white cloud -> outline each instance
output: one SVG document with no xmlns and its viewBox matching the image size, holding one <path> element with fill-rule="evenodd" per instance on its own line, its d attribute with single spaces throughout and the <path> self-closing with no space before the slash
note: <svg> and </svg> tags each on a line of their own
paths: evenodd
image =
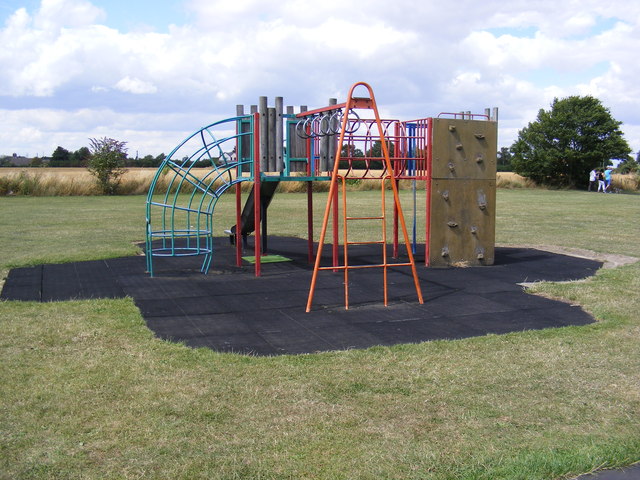
<svg viewBox="0 0 640 480">
<path fill-rule="evenodd" d="M 143 80 L 137 78 L 133 78 L 129 76 L 125 76 L 115 84 L 114 88 L 121 91 L 136 94 L 151 94 L 156 93 L 158 89 L 152 83 L 143 81 Z"/>
<path fill-rule="evenodd" d="M 69 28 L 87 26 L 105 18 L 105 14 L 103 10 L 84 0 L 42 0 L 40 8 L 34 18 L 34 25 L 36 29 L 45 30 L 53 30 L 65 27 Z"/>
<path fill-rule="evenodd" d="M 535 118 L 538 108 L 547 108 L 555 95 L 590 94 L 599 97 L 625 124 L 625 131 L 637 131 L 640 124 L 640 66 L 635 62 L 640 41 L 640 4 L 624 0 L 565 2 L 514 0 L 510 2 L 463 0 L 454 4 L 397 0 L 392 7 L 385 1 L 327 0 L 314 4 L 312 13 L 306 0 L 185 0 L 184 5 L 193 20 L 190 24 L 172 25 L 168 18 L 165 34 L 146 31 L 122 32 L 101 24 L 108 14 L 87 0 L 42 0 L 40 8 L 31 13 L 22 7 L 7 17 L 0 31 L 0 108 L 11 121 L 0 137 L 0 155 L 7 150 L 48 148 L 52 142 L 69 141 L 67 148 L 77 149 L 98 133 L 128 135 L 121 139 L 153 149 L 143 154 L 166 152 L 187 133 L 211 121 L 234 115 L 235 103 L 254 104 L 259 95 L 284 95 L 286 104 L 322 106 L 330 96 L 343 99 L 352 83 L 363 80 L 371 84 L 382 110 L 390 116 L 413 118 L 435 115 L 442 111 L 472 110 L 481 113 L 485 107 L 500 107 L 500 143 L 509 146 L 519 129 Z M 640 138 L 629 138 L 636 150 L 640 149 Z"/>
</svg>

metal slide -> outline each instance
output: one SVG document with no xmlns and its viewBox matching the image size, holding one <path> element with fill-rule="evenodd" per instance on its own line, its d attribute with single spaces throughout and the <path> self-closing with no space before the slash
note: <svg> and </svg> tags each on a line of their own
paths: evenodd
<svg viewBox="0 0 640 480">
<path fill-rule="evenodd" d="M 254 189 L 251 189 L 249 196 L 246 201 L 241 214 L 241 234 L 246 248 L 246 237 L 255 230 L 254 199 Z M 279 181 L 263 181 L 260 185 L 260 204 L 262 212 L 261 218 L 264 219 L 266 211 L 269 206 L 279 184 Z M 233 245 L 235 242 L 236 225 L 225 231 L 230 237 L 230 241 Z"/>
</svg>

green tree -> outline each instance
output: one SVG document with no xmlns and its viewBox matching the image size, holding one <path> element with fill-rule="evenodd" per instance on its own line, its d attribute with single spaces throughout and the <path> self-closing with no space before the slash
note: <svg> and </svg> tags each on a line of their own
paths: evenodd
<svg viewBox="0 0 640 480">
<path fill-rule="evenodd" d="M 368 151 L 367 154 L 368 157 L 384 157 L 380 140 L 376 140 Z M 395 146 L 393 142 L 387 141 L 387 147 L 390 157 L 394 157 L 394 148 Z"/>
<path fill-rule="evenodd" d="M 512 159 L 512 155 L 508 147 L 502 147 L 497 153 L 497 171 L 510 171 L 512 167 L 511 163 Z"/>
<path fill-rule="evenodd" d="M 349 168 L 349 167 L 357 169 L 365 168 L 365 161 L 355 160 L 355 158 L 361 158 L 365 156 L 362 150 L 350 144 L 346 143 L 342 146 L 340 155 L 341 159 L 339 167 L 345 169 Z"/>
<path fill-rule="evenodd" d="M 598 99 L 590 96 L 572 96 L 559 100 L 555 98 L 549 111 L 540 108 L 537 119 L 519 132 L 518 138 L 511 148 L 513 154 L 512 165 L 515 172 L 529 178 L 540 184 L 559 187 L 581 187 L 587 184 L 589 171 L 597 167 L 602 168 L 609 165 L 611 159 L 626 159 L 631 150 L 620 129 L 621 122 L 615 120 Z"/>
<path fill-rule="evenodd" d="M 88 147 L 82 147 L 77 150 L 70 155 L 70 164 L 75 167 L 87 167 L 91 153 Z"/>
<path fill-rule="evenodd" d="M 88 161 L 88 169 L 91 174 L 95 176 L 99 187 L 104 194 L 111 195 L 116 194 L 120 181 L 121 177 L 126 171 L 124 166 L 127 155 L 126 142 L 121 142 L 111 138 L 104 137 L 100 139 L 89 139 L 91 155 Z"/>
<path fill-rule="evenodd" d="M 50 167 L 66 167 L 70 166 L 69 162 L 70 158 L 70 152 L 59 145 L 52 154 L 49 164 Z"/>
<path fill-rule="evenodd" d="M 636 161 L 630 156 L 624 161 L 620 163 L 616 169 L 617 173 L 625 174 L 640 171 L 640 164 Z"/>
<path fill-rule="evenodd" d="M 374 169 L 384 169 L 384 155 L 382 149 L 382 145 L 380 140 L 375 140 L 371 147 L 367 152 L 367 157 L 373 159 L 369 161 L 369 168 Z M 393 158 L 395 152 L 395 146 L 393 142 L 387 141 L 387 149 L 391 158 Z"/>
</svg>

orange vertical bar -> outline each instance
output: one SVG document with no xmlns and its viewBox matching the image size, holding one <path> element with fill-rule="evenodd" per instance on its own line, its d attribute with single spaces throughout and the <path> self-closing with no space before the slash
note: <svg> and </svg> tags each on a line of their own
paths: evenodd
<svg viewBox="0 0 640 480">
<path fill-rule="evenodd" d="M 346 180 L 344 177 L 340 177 L 342 184 L 342 193 L 343 215 L 343 237 L 344 259 L 344 281 L 345 303 L 345 309 L 349 309 L 349 283 L 348 243 L 347 211 L 346 194 Z"/>
</svg>

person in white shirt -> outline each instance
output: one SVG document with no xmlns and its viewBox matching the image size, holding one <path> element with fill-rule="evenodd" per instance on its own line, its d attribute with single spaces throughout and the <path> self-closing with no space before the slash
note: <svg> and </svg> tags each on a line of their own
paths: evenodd
<svg viewBox="0 0 640 480">
<path fill-rule="evenodd" d="M 597 186 L 597 173 L 596 168 L 592 169 L 589 175 L 589 182 L 588 191 L 596 190 Z"/>
</svg>

